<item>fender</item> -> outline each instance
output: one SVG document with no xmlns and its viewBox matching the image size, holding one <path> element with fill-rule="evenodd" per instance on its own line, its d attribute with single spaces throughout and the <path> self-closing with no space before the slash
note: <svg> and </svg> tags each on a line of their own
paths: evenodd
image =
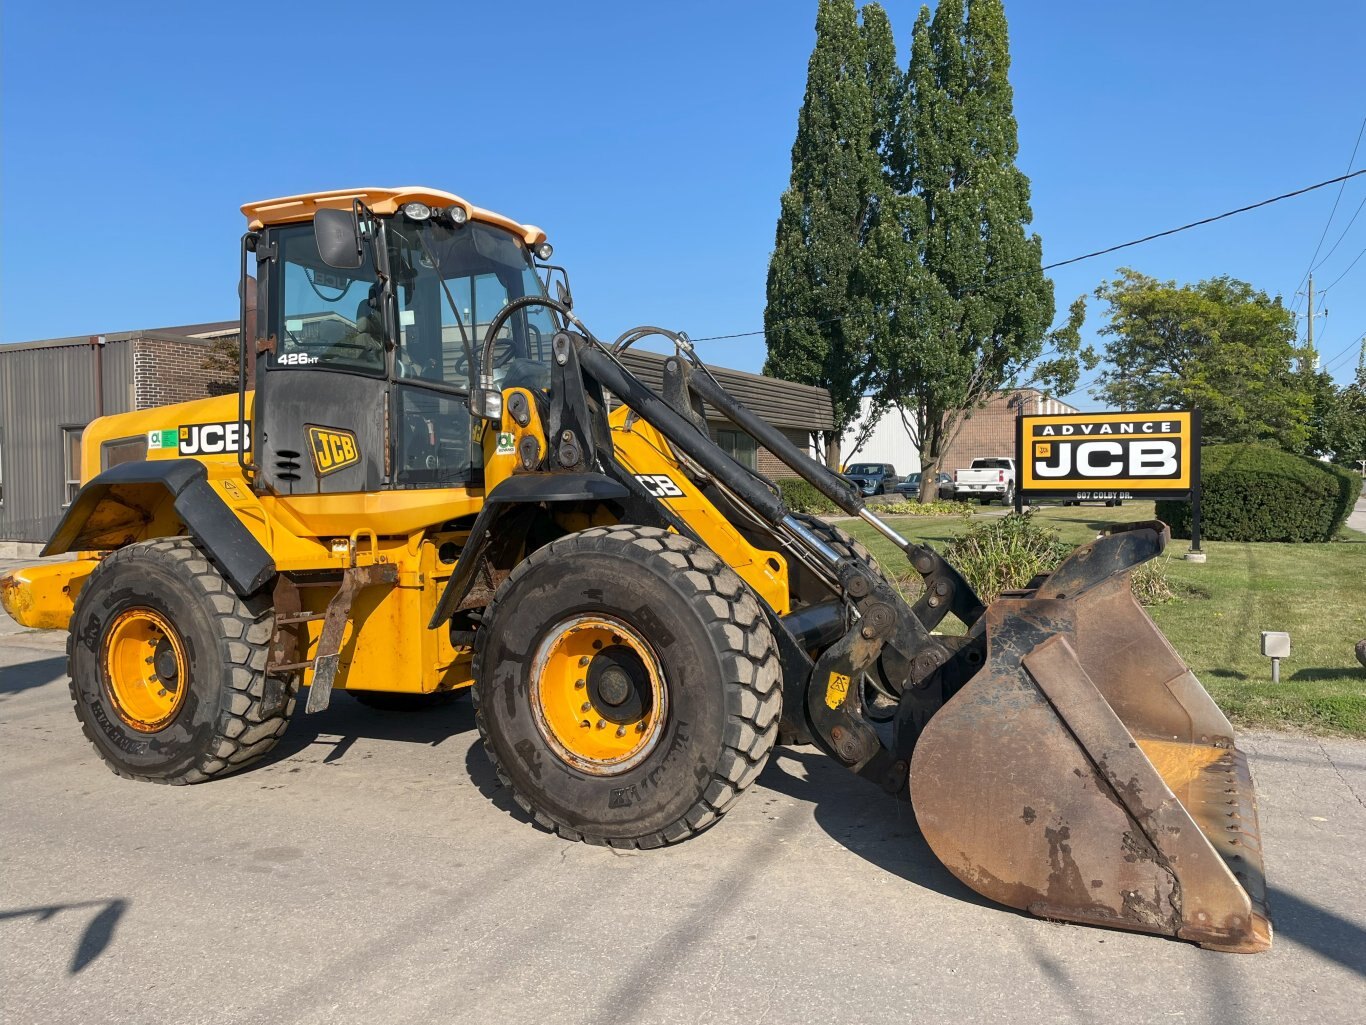
<svg viewBox="0 0 1366 1025">
<path fill-rule="evenodd" d="M 489 492 L 471 530 L 469 541 L 463 549 L 429 624 L 432 630 L 450 619 L 473 584 L 476 572 L 491 544 L 499 532 L 494 529 L 505 516 L 527 506 L 542 503 L 618 500 L 629 497 L 630 493 L 624 485 L 603 474 L 595 472 L 517 474 L 505 479 Z"/>
<path fill-rule="evenodd" d="M 190 459 L 123 462 L 100 473 L 82 487 L 41 554 L 45 557 L 75 550 L 116 548 L 140 539 L 144 529 L 170 503 L 165 519 L 180 523 L 221 568 L 234 588 L 242 595 L 251 595 L 266 585 L 276 574 L 273 559 L 208 483 L 206 467 L 199 461 Z"/>
</svg>

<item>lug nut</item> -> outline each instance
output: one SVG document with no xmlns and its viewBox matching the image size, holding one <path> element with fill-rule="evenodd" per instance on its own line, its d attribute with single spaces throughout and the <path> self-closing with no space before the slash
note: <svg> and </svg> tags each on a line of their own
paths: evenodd
<svg viewBox="0 0 1366 1025">
<path fill-rule="evenodd" d="M 601 729 L 605 728 L 606 724 L 605 720 L 599 719 L 597 723 L 597 728 Z"/>
<path fill-rule="evenodd" d="M 586 682 L 584 679 L 580 679 L 575 682 L 575 689 L 582 689 L 586 686 Z"/>
<path fill-rule="evenodd" d="M 588 656 L 581 656 L 579 660 L 579 667 L 585 667 L 589 665 L 591 660 Z"/>
<path fill-rule="evenodd" d="M 581 711 L 589 711 L 591 708 L 591 703 L 586 701 L 581 706 Z"/>
<path fill-rule="evenodd" d="M 636 729 L 637 733 L 643 733 L 646 728 L 646 722 L 642 721 L 637 724 Z"/>
<path fill-rule="evenodd" d="M 625 736 L 625 726 L 619 726 L 616 732 L 616 737 L 620 738 Z"/>
</svg>

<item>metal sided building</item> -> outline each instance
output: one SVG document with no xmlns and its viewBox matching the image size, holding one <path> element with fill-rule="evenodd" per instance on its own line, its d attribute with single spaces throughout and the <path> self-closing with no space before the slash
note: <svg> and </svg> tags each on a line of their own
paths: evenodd
<svg viewBox="0 0 1366 1025">
<path fill-rule="evenodd" d="M 99 416 L 142 409 L 204 397 L 222 379 L 203 367 L 210 346 L 217 338 L 236 337 L 239 326 L 233 321 L 5 345 L 0 345 L 0 541 L 46 543 L 79 485 L 79 446 L 82 429 Z"/>
<path fill-rule="evenodd" d="M 79 444 L 83 428 L 99 416 L 150 408 L 235 389 L 235 378 L 205 370 L 205 359 L 214 340 L 237 337 L 238 324 L 230 321 L 105 335 L 102 343 L 85 336 L 0 346 L 0 542 L 46 543 L 79 486 Z M 805 451 L 813 452 L 812 435 L 834 429 L 830 395 L 823 389 L 729 369 L 712 368 L 723 385 Z M 743 464 L 775 478 L 792 474 L 767 451 L 716 413 L 708 411 L 711 437 Z M 632 349 L 623 354 L 623 361 L 653 389 L 661 388 L 664 356 Z"/>
<path fill-rule="evenodd" d="M 733 395 L 805 452 L 818 459 L 820 449 L 813 437 L 834 428 L 833 406 L 828 391 L 822 388 L 710 365 L 718 381 Z M 740 463 L 772 479 L 796 476 L 769 451 L 710 407 L 705 407 L 710 437 Z M 664 356 L 645 350 L 629 349 L 620 356 L 623 364 L 658 394 L 662 389 Z"/>
</svg>

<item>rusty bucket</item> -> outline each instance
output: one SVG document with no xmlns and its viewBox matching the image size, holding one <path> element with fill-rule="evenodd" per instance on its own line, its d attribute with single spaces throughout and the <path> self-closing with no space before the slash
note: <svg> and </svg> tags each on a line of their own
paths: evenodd
<svg viewBox="0 0 1366 1025">
<path fill-rule="evenodd" d="M 1236 748 L 1230 723 L 1130 593 L 1130 570 L 1161 552 L 1170 536 L 1164 523 L 1131 526 L 1079 549 L 1036 591 L 1001 598 L 985 613 L 987 656 L 983 668 L 932 717 L 915 747 L 909 780 L 913 804 L 923 835 L 942 862 L 963 882 L 986 897 L 1041 917 L 1174 936 L 1217 950 L 1255 953 L 1272 944 L 1254 790 L 1245 755 Z"/>
</svg>

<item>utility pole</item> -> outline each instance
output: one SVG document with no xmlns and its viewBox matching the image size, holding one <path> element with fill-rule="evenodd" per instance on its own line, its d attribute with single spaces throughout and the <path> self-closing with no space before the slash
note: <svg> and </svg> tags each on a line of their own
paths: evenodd
<svg viewBox="0 0 1366 1025">
<path fill-rule="evenodd" d="M 1300 369 L 1313 372 L 1318 370 L 1318 355 L 1314 347 L 1314 321 L 1316 316 L 1327 316 L 1326 310 L 1322 313 L 1315 313 L 1314 306 L 1314 293 L 1312 272 L 1308 275 L 1307 292 L 1302 294 L 1307 295 L 1307 308 L 1305 315 L 1307 328 L 1306 343 L 1300 363 Z"/>
<path fill-rule="evenodd" d="M 1313 350 L 1313 335 L 1314 319 L 1313 296 L 1313 281 L 1312 272 L 1308 275 L 1308 285 L 1307 300 L 1308 306 L 1307 329 L 1307 347 L 1312 357 Z"/>
</svg>

